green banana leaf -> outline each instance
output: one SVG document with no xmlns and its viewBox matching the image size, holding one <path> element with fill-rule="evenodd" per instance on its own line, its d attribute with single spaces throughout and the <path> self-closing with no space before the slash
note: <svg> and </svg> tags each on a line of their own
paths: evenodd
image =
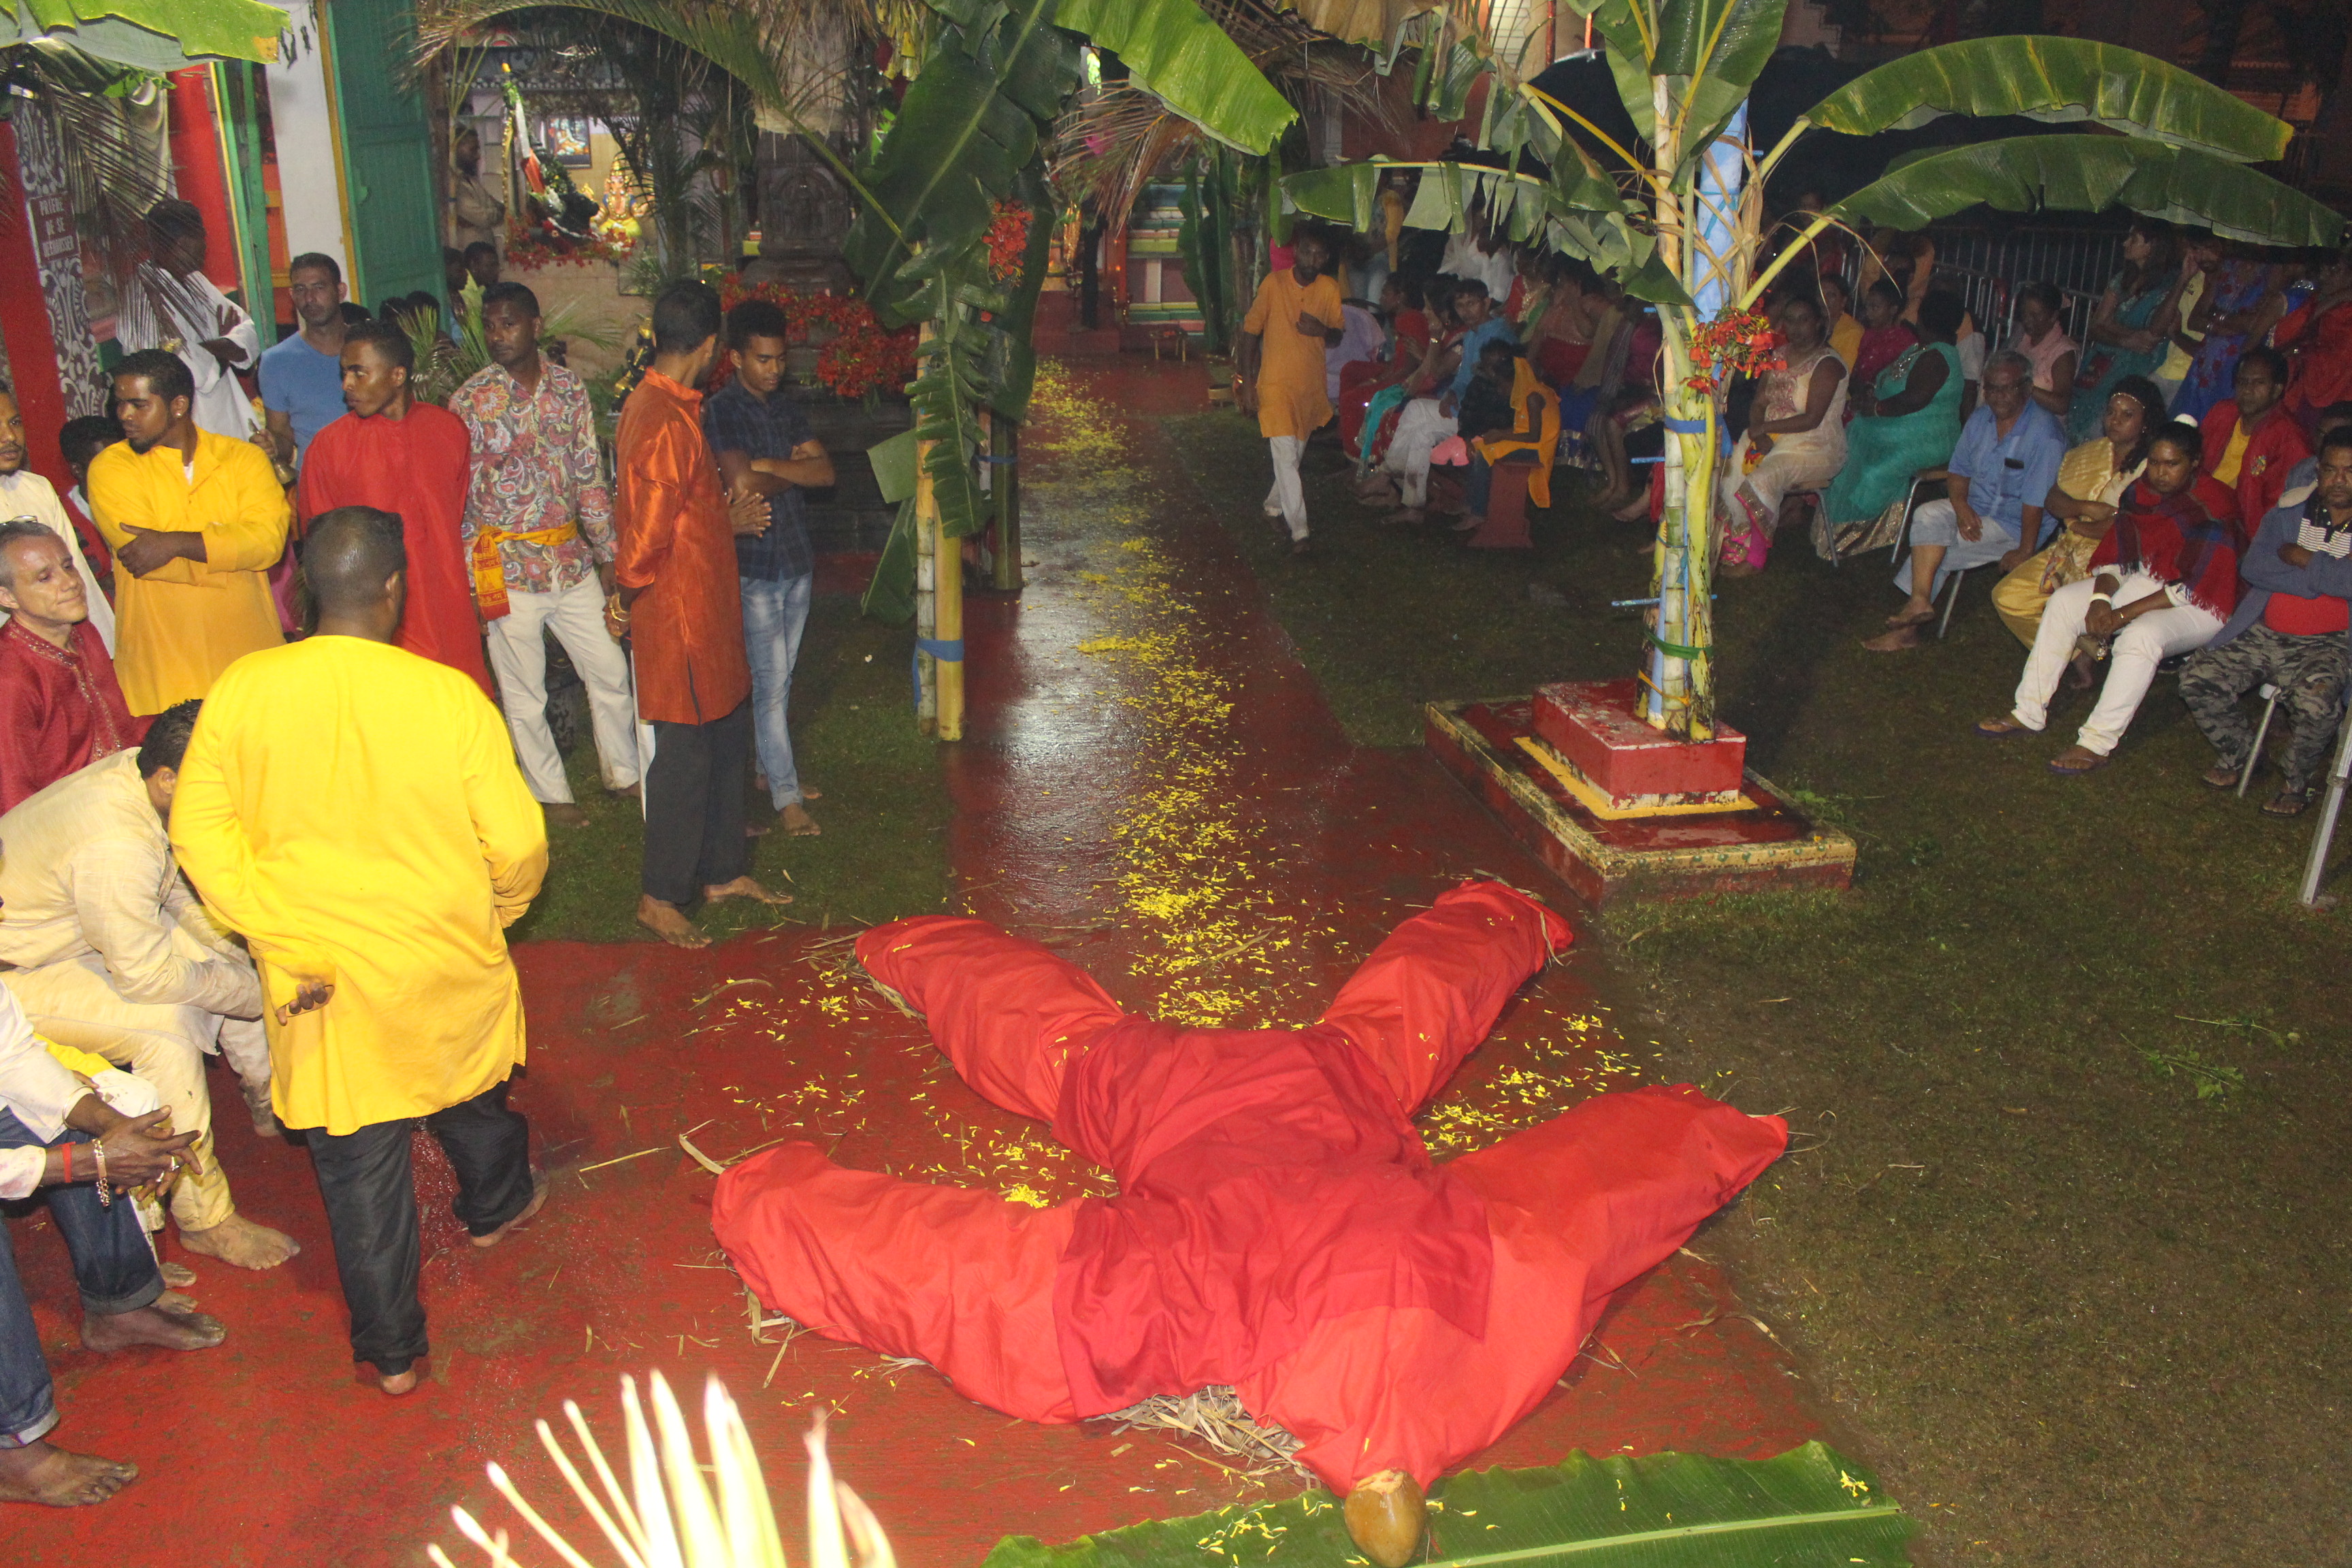
<svg viewBox="0 0 2352 1568">
<path fill-rule="evenodd" d="M 1903 1568 L 1915 1522 L 1883 1493 L 1871 1471 L 1812 1442 L 1765 1461 L 1741 1461 L 1677 1454 L 1596 1459 L 1579 1451 L 1557 1468 L 1471 1472 L 1444 1479 L 1433 1490 L 1427 1568 L 1471 1568 L 1481 1564 L 1554 1563 L 1596 1568 Z M 992 1551 L 982 1568 L 1241 1568 L 1271 1562 L 1290 1568 L 1334 1568 L 1364 1563 L 1347 1535 L 1337 1498 L 1320 1489 L 1295 1499 L 1131 1526 L 1052 1548 L 1030 1537 L 1008 1537 Z"/>
<path fill-rule="evenodd" d="M 18 5 L 37 30 L 79 28 L 82 24 L 118 19 L 176 41 L 186 57 L 215 57 L 268 63 L 277 61 L 279 37 L 289 24 L 285 10 L 253 0 L 18 0 Z"/>
<path fill-rule="evenodd" d="M 1913 155 L 1831 209 L 1838 217 L 1862 217 L 1899 229 L 1916 228 L 1980 203 L 2014 213 L 2047 208 L 2095 212 L 2116 205 L 2176 223 L 2205 226 L 2225 237 L 2267 246 L 2334 247 L 2342 241 L 2347 220 L 2333 210 L 2268 176 L 2203 152 L 2140 137 L 2061 134 L 2012 138 Z"/>
<path fill-rule="evenodd" d="M 1039 160 L 1030 166 L 1016 184 L 1014 196 L 1033 216 L 1021 276 L 991 324 L 992 342 L 985 372 L 990 384 L 989 405 L 996 416 L 1018 422 L 1024 419 L 1034 385 L 1036 360 L 1032 338 L 1035 310 L 1046 274 L 1061 209 Z"/>
<path fill-rule="evenodd" d="M 1359 163 L 1310 170 L 1284 177 L 1282 189 L 1295 206 L 1313 216 L 1347 224 L 1354 232 L 1369 232 L 1372 229 L 1380 181 L 1391 166 L 1381 163 Z"/>
<path fill-rule="evenodd" d="M 878 154 L 860 174 L 868 195 L 843 246 L 843 258 L 866 285 L 866 297 L 886 324 L 925 319 L 926 285 L 936 269 L 959 261 L 988 229 L 995 202 L 1012 195 L 1022 174 L 1034 160 L 1064 99 L 1080 81 L 1080 58 L 1075 37 L 1051 24 L 1055 0 L 1015 0 L 993 10 L 1001 19 L 978 34 L 944 28 L 908 89 Z"/>
<path fill-rule="evenodd" d="M 1202 12 L 1194 0 L 1061 0 L 1053 20 L 1117 54 L 1138 85 L 1156 94 L 1173 110 L 1216 139 L 1252 153 L 1265 153 L 1298 112 L 1256 68 L 1233 37 Z"/>
<path fill-rule="evenodd" d="M 862 613 L 886 625 L 905 626 L 914 619 L 917 607 L 915 598 L 917 552 L 914 503 L 910 498 L 900 504 L 890 532 L 861 602 Z"/>
<path fill-rule="evenodd" d="M 1640 0 L 1643 10 L 1637 16 L 1634 0 L 1569 0 L 1576 13 L 1590 16 L 1607 43 L 1607 57 L 1622 101 L 1641 138 L 1655 146 L 1662 141 L 1653 89 L 1654 77 L 1666 79 L 1670 112 L 1680 123 L 1682 163 L 1686 167 L 1712 142 L 1748 93 L 1779 42 L 1788 0 Z"/>
<path fill-rule="evenodd" d="M 1812 125 L 1857 136 L 1916 127 L 1946 112 L 1984 116 L 2019 115 L 2051 122 L 2092 121 L 2125 133 L 2192 148 L 2240 163 L 2282 157 L 2293 132 L 2284 122 L 2186 71 L 2131 49 L 2082 39 L 2002 35 L 1940 46 L 1881 65 L 1824 99 L 1803 116 Z"/>
</svg>

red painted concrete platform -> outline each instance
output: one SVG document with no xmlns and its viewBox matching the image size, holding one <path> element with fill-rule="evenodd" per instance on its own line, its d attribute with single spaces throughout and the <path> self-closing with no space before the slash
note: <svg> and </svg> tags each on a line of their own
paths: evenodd
<svg viewBox="0 0 2352 1568">
<path fill-rule="evenodd" d="M 517 952 L 530 1026 L 531 1064 L 515 1096 L 557 1181 L 549 1211 L 492 1252 L 466 1247 L 446 1212 L 446 1171 L 428 1166 L 425 1295 L 436 1348 L 425 1386 L 399 1403 L 353 1383 L 324 1222 L 303 1152 L 223 1119 L 221 1149 L 244 1208 L 294 1233 L 306 1251 L 284 1269 L 250 1275 L 195 1258 L 198 1300 L 230 1326 L 220 1350 L 98 1358 L 76 1349 L 63 1248 L 45 1219 L 9 1221 L 60 1389 L 68 1445 L 137 1461 L 143 1479 L 100 1509 L 5 1513 L 9 1563 L 415 1565 L 426 1540 L 455 1545 L 446 1506 L 510 1520 L 481 1475 L 493 1458 L 544 1500 L 560 1489 L 530 1430 L 574 1398 L 609 1432 L 620 1375 L 658 1370 L 693 1388 L 716 1371 L 741 1400 L 790 1530 L 798 1529 L 798 1433 L 813 1404 L 832 1405 L 836 1467 L 871 1501 L 910 1565 L 972 1565 L 1007 1532 L 1058 1538 L 1291 1489 L 1286 1478 L 1245 1479 L 1159 1437 L 1016 1424 L 964 1400 L 935 1375 L 816 1339 L 756 1345 L 707 1226 L 711 1178 L 677 1150 L 679 1131 L 721 1160 L 784 1136 L 815 1138 L 846 1163 L 1055 1200 L 1099 1188 L 1100 1176 L 960 1085 L 914 1023 L 827 966 L 822 933 L 790 925 L 693 954 L 648 944 L 534 944 Z M 968 606 L 971 738 L 940 752 L 960 808 L 950 839 L 966 907 L 1066 951 L 1130 1006 L 1245 1022 L 1310 1018 L 1383 933 L 1454 879 L 1482 868 L 1534 886 L 1539 868 L 1422 752 L 1351 747 L 1265 608 L 1259 591 L 1147 415 L 1202 406 L 1202 373 L 1128 362 L 1052 374 L 1027 442 L 1029 592 Z M 1625 1290 L 1602 1322 L 1592 1359 L 1478 1463 L 1550 1463 L 1571 1449 L 1767 1456 L 1822 1432 L 1784 1354 L 1738 1315 L 1732 1282 L 1713 1264 L 1685 1255 Z M 1532 984 L 1422 1124 L 1442 1156 L 1549 1116 L 1594 1090 L 1643 1080 L 1648 1048 L 1612 1026 L 1610 973 L 1582 948 Z M 854 793 L 856 779 L 825 772 L 829 794 Z"/>
<path fill-rule="evenodd" d="M 1531 724 L 1536 737 L 1548 743 L 1616 809 L 1737 801 L 1744 779 L 1746 736 L 1724 724 L 1712 738 L 1703 741 L 1675 740 L 1640 717 L 1641 682 L 1630 677 L 1616 680 L 1549 683 L 1538 689 L 1531 704 Z"/>
<path fill-rule="evenodd" d="M 1849 836 L 1811 821 L 1781 792 L 1752 771 L 1746 773 L 1744 789 L 1755 810 L 1606 819 L 1591 811 L 1517 743 L 1537 734 L 1535 704 L 1527 698 L 1485 701 L 1430 704 L 1425 710 L 1425 743 L 1431 755 L 1487 807 L 1517 841 L 1584 900 L 1598 906 L 1628 897 L 1672 897 L 1710 892 L 1848 887 L 1856 848 Z"/>
</svg>

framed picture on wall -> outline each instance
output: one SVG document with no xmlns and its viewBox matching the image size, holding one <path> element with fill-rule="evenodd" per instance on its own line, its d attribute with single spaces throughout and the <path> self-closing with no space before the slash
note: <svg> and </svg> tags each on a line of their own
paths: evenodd
<svg viewBox="0 0 2352 1568">
<path fill-rule="evenodd" d="M 584 117 L 549 117 L 541 122 L 541 145 L 557 163 L 568 168 L 588 167 L 592 162 L 590 144 L 590 121 Z"/>
</svg>

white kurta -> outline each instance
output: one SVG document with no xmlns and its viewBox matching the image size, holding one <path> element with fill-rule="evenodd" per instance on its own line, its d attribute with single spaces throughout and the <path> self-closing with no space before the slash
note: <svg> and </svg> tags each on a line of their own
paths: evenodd
<svg viewBox="0 0 2352 1568">
<path fill-rule="evenodd" d="M 241 366 L 257 368 L 262 342 L 251 317 L 199 272 L 181 280 L 147 261 L 141 263 L 123 296 L 116 321 L 115 339 L 126 353 L 173 344 L 193 374 L 195 389 L 192 416 L 198 427 L 232 439 L 246 440 L 257 426 L 248 397 L 234 374 L 200 345 L 206 341 L 226 337 L 242 350 Z"/>
<path fill-rule="evenodd" d="M 28 517 L 61 537 L 84 586 L 89 605 L 89 621 L 111 658 L 115 648 L 115 619 L 113 608 L 100 588 L 70 521 L 48 480 L 28 469 L 0 476 L 0 521 Z"/>
</svg>

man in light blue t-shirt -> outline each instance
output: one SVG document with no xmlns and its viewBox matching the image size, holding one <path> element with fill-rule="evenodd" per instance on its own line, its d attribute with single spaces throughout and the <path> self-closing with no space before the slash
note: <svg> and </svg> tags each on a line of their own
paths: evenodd
<svg viewBox="0 0 2352 1568">
<path fill-rule="evenodd" d="M 337 261 L 322 253 L 305 253 L 289 263 L 289 289 L 300 327 L 300 331 L 262 353 L 258 375 L 266 416 L 267 442 L 278 460 L 299 465 L 301 454 L 320 429 L 345 414 L 340 359 L 346 326 L 341 311 L 345 290 Z"/>
</svg>

